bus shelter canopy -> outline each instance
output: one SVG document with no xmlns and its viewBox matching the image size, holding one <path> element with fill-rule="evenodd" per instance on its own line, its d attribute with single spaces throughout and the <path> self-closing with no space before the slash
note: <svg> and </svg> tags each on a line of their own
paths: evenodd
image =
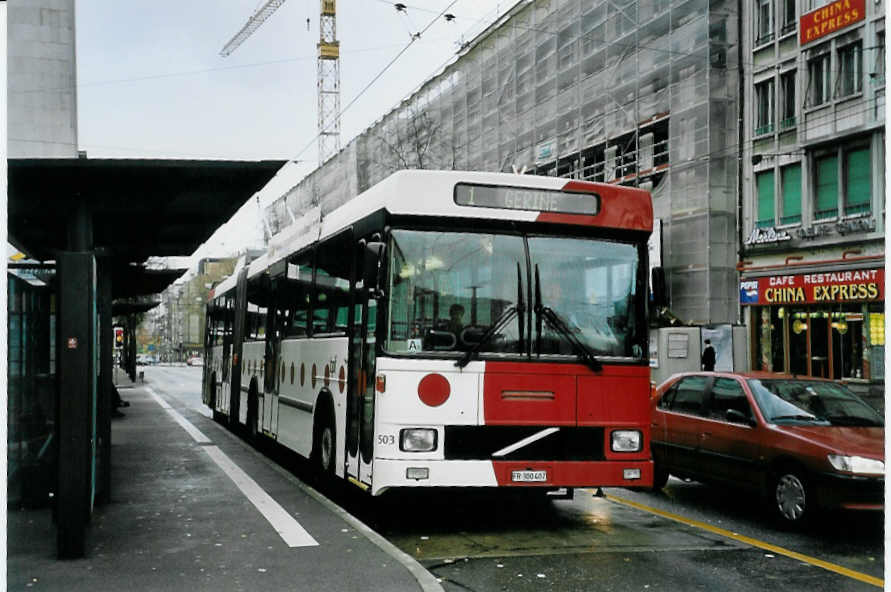
<svg viewBox="0 0 891 592">
<path fill-rule="evenodd" d="M 54 252 L 68 248 L 69 219 L 83 206 L 92 214 L 93 246 L 99 256 L 110 256 L 120 260 L 140 262 L 151 256 L 189 256 L 236 212 L 241 205 L 272 178 L 286 161 L 252 161 L 133 159 L 82 159 L 8 159 L 8 225 L 10 242 L 33 258 L 43 261 L 54 259 Z"/>
<path fill-rule="evenodd" d="M 275 175 L 285 161 L 248 161 L 141 159 L 8 159 L 8 239 L 15 247 L 38 261 L 56 260 L 56 253 L 70 248 L 69 236 L 71 219 L 80 208 L 90 214 L 93 252 L 110 268 L 115 299 L 160 293 L 185 270 L 158 271 L 145 268 L 143 264 L 150 256 L 189 256 Z"/>
</svg>

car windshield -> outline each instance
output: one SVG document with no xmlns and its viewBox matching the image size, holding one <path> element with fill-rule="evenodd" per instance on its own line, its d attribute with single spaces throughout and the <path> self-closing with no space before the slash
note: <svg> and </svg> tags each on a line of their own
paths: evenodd
<svg viewBox="0 0 891 592">
<path fill-rule="evenodd" d="M 749 379 L 748 382 L 757 403 L 766 420 L 772 423 L 802 423 L 824 425 L 859 426 L 870 427 L 884 425 L 882 416 L 870 406 L 844 386 L 830 382 L 786 379 Z"/>
<path fill-rule="evenodd" d="M 389 352 L 405 354 L 468 352 L 528 355 L 535 336 L 536 315 L 531 312 L 533 291 L 528 269 L 539 268 L 541 304 L 551 309 L 586 347 L 597 356 L 643 357 L 644 334 L 642 319 L 643 309 L 638 285 L 639 265 L 638 248 L 632 244 L 603 240 L 479 233 L 398 230 L 392 230 L 389 253 L 389 323 L 385 347 Z M 542 324 L 538 353 L 578 357 L 571 343 L 546 323 Z M 497 331 L 486 331 L 497 324 Z"/>
</svg>

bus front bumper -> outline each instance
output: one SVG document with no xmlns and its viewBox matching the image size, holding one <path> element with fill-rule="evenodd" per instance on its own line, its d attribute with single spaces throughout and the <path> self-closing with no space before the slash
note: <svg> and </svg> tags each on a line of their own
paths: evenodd
<svg viewBox="0 0 891 592">
<path fill-rule="evenodd" d="M 651 487 L 653 480 L 653 464 L 650 460 L 570 461 L 492 461 L 464 460 L 448 461 L 374 458 L 372 495 L 377 495 L 392 487 L 543 487 L 548 488 L 571 487 Z"/>
</svg>

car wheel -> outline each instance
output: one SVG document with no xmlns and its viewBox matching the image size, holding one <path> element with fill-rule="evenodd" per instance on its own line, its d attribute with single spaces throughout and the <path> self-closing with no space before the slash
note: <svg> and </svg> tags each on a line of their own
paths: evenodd
<svg viewBox="0 0 891 592">
<path fill-rule="evenodd" d="M 776 515 L 784 524 L 802 524 L 810 515 L 812 511 L 807 484 L 800 471 L 784 469 L 778 472 L 773 482 L 773 507 Z"/>
</svg>

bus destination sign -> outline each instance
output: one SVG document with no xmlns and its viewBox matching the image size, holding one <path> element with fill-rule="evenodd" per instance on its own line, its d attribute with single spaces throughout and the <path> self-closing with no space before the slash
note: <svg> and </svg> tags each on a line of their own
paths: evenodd
<svg viewBox="0 0 891 592">
<path fill-rule="evenodd" d="M 475 185 L 460 183 L 455 186 L 455 203 L 464 206 L 547 212 L 582 215 L 596 215 L 599 211 L 599 195 L 584 193 L 569 193 L 557 190 L 550 190 L 501 186 Z"/>
</svg>

